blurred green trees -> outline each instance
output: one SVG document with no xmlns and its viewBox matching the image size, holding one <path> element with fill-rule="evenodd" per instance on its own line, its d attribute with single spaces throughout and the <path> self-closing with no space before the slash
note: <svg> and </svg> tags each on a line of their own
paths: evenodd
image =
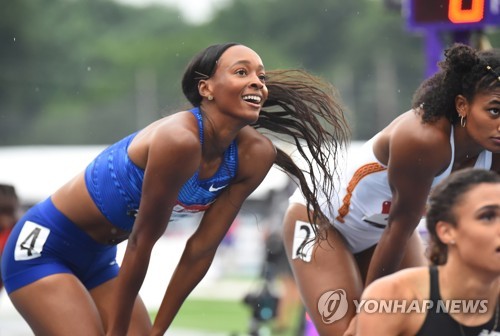
<svg viewBox="0 0 500 336">
<path fill-rule="evenodd" d="M 412 94 L 423 78 L 424 60 L 422 38 L 406 31 L 404 19 L 400 13 L 386 9 L 381 1 L 367 0 L 346 1 L 324 0 L 234 0 L 220 10 L 210 22 L 197 25 L 187 23 L 176 9 L 158 6 L 136 8 L 108 0 L 15 0 L 4 4 L 0 13 L 0 145 L 43 144 L 103 144 L 111 142 L 163 115 L 169 114 L 187 106 L 180 88 L 180 80 L 186 64 L 194 54 L 212 43 L 236 41 L 250 46 L 262 56 L 267 69 L 298 67 L 304 68 L 331 81 L 339 90 L 348 109 L 354 139 L 367 139 L 389 120 L 409 107 Z M 499 35 L 493 31 L 489 36 L 494 45 L 498 47 Z"/>
</svg>

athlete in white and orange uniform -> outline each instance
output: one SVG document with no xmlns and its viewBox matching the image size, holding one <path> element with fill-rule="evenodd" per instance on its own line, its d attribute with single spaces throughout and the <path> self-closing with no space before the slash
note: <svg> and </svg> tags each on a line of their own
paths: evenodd
<svg viewBox="0 0 500 336">
<path fill-rule="evenodd" d="M 332 198 L 335 202 L 332 207 L 322 202 L 324 213 L 328 214 L 331 222 L 342 235 L 349 250 L 355 254 L 365 250 L 377 244 L 384 230 L 387 226 L 393 197 L 388 180 L 388 166 L 378 160 L 374 154 L 373 147 L 377 139 L 377 135 L 364 144 L 355 154 L 351 155 L 343 185 L 339 191 L 339 197 Z M 455 154 L 454 132 L 452 127 L 450 134 L 451 160 L 446 170 L 434 178 L 431 186 L 434 186 L 451 173 Z M 490 151 L 484 150 L 478 156 L 473 168 L 482 169 L 491 169 L 492 155 Z M 297 203 L 305 205 L 305 200 L 298 188 L 290 198 L 290 203 Z M 297 258 L 297 250 L 293 250 L 294 257 Z M 307 250 L 298 252 L 306 254 Z"/>
</svg>

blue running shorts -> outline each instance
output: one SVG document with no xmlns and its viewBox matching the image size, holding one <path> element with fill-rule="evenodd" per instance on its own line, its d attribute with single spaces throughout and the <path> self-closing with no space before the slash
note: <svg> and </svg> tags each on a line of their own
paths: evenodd
<svg viewBox="0 0 500 336">
<path fill-rule="evenodd" d="M 14 227 L 9 237 L 2 256 L 1 265 L 2 278 L 6 289 L 9 293 L 49 275 L 61 273 L 70 273 L 75 275 L 84 285 L 89 290 L 117 276 L 119 269 L 116 259 L 117 247 L 113 245 L 106 245 L 98 243 L 73 223 L 55 207 L 50 198 L 37 204 L 26 213 Z"/>
</svg>

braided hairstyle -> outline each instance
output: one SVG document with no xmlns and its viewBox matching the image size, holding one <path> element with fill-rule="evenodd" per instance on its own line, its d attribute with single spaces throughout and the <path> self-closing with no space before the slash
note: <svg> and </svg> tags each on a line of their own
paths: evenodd
<svg viewBox="0 0 500 336">
<path fill-rule="evenodd" d="M 337 90 L 330 84 L 320 78 L 310 74 L 303 70 L 277 70 L 266 72 L 266 85 L 268 89 L 268 97 L 256 122 L 250 125 L 256 129 L 267 129 L 286 142 L 294 144 L 303 162 L 299 165 L 292 157 L 283 150 L 278 147 L 275 163 L 278 167 L 290 176 L 295 177 L 306 199 L 307 206 L 312 210 L 309 216 L 310 223 L 317 223 L 320 229 L 317 234 L 326 233 L 324 229 L 330 225 L 318 202 L 318 196 L 321 192 L 326 198 L 327 204 L 332 204 L 331 199 L 334 188 L 334 181 L 337 174 L 335 165 L 342 149 L 347 146 L 350 136 L 350 131 L 346 121 L 343 108 Z M 186 69 L 182 82 L 183 93 L 193 106 L 200 106 L 202 98 L 198 90 L 198 82 L 203 79 L 208 79 L 215 73 L 217 61 L 226 50 L 239 43 L 224 43 L 210 46 L 194 57 Z"/>
<path fill-rule="evenodd" d="M 451 124 L 456 124 L 459 119 L 455 106 L 455 97 L 462 94 L 468 101 L 472 101 L 477 92 L 488 92 L 500 87 L 500 49 L 494 49 L 482 51 L 478 51 L 467 45 L 457 43 L 445 50 L 445 59 L 439 63 L 440 70 L 422 83 L 413 96 L 412 108 L 416 110 L 423 107 L 422 121 L 425 123 L 434 121 L 443 117 L 447 118 Z"/>
</svg>

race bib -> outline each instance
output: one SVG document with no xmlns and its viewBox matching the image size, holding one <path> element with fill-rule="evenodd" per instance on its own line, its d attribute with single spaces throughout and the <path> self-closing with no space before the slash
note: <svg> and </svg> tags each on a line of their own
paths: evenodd
<svg viewBox="0 0 500 336">
<path fill-rule="evenodd" d="M 50 229 L 47 228 L 30 221 L 26 221 L 18 237 L 16 244 L 14 258 L 16 261 L 23 260 L 27 260 L 36 258 L 40 257 L 45 243 L 47 239 L 50 232 Z"/>
<path fill-rule="evenodd" d="M 306 262 L 310 262 L 311 260 L 316 235 L 314 230 L 313 225 L 307 222 L 300 221 L 296 221 L 293 242 L 292 259 L 301 259 Z"/>
</svg>

